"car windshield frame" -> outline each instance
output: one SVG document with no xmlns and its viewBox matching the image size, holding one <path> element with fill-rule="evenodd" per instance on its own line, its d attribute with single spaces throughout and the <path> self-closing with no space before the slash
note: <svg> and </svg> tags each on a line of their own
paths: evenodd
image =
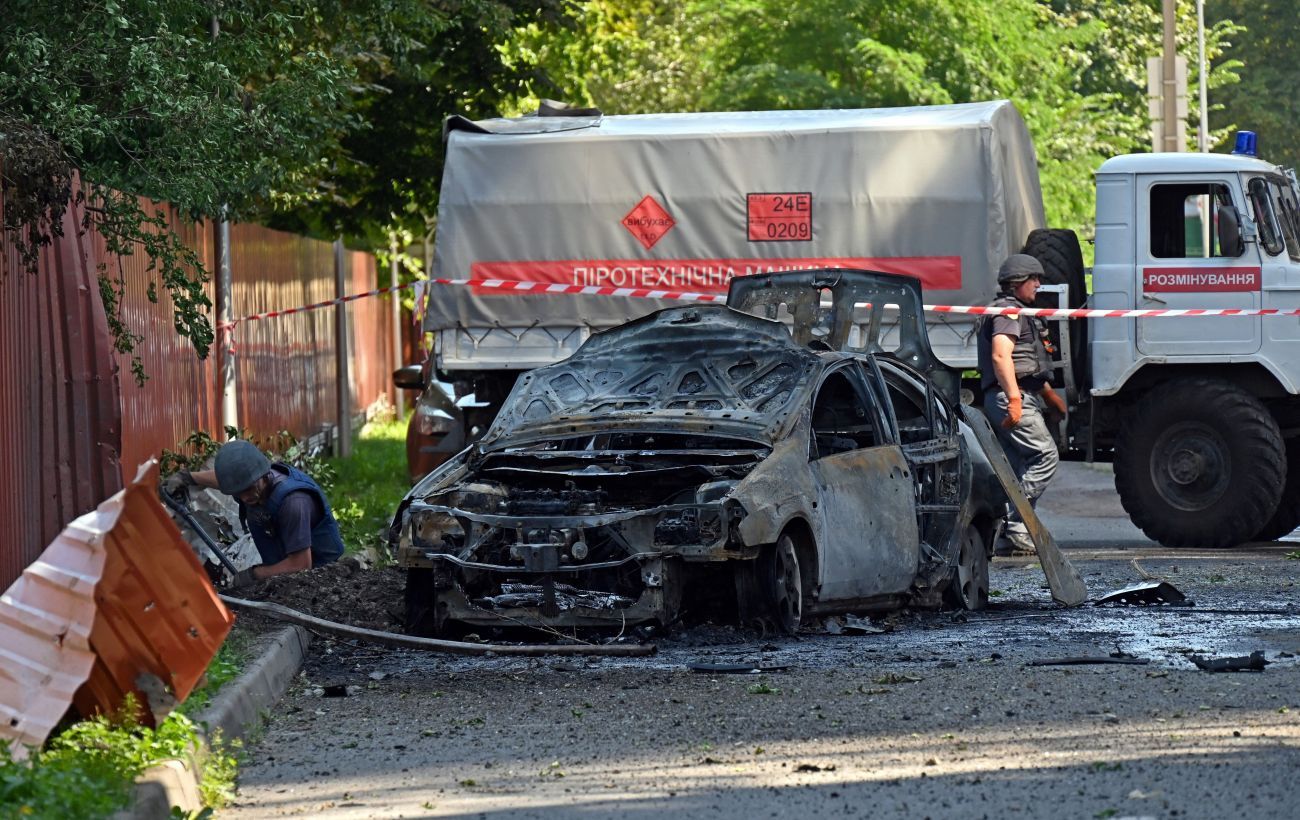
<svg viewBox="0 0 1300 820">
<path fill-rule="evenodd" d="M 744 439 L 769 447 L 792 415 L 820 363 L 816 353 L 796 345 L 783 325 L 717 305 L 669 308 L 590 338 L 570 359 L 526 373 L 520 378 L 482 442 L 484 451 L 497 451 L 547 437 L 574 437 L 600 431 L 659 432 Z"/>
</svg>

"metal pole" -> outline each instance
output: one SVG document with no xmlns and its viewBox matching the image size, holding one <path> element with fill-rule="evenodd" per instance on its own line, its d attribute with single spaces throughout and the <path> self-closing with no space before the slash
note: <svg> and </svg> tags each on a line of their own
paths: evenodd
<svg viewBox="0 0 1300 820">
<path fill-rule="evenodd" d="M 227 207 L 223 204 L 220 210 L 220 217 L 215 225 L 214 238 L 217 266 L 216 297 L 218 322 L 226 327 L 234 319 L 233 294 L 233 276 L 230 257 L 230 224 L 227 219 Z M 219 374 L 221 389 L 221 426 L 239 429 L 237 378 L 237 369 L 234 351 L 234 328 L 229 328 L 221 333 L 218 339 Z M 220 24 L 217 15 L 210 17 L 210 37 L 212 42 L 216 41 L 220 33 Z"/>
<path fill-rule="evenodd" d="M 1208 66 L 1205 53 L 1205 37 L 1204 0 L 1197 0 L 1198 38 L 1198 79 L 1199 101 L 1198 148 L 1200 152 L 1208 152 L 1209 148 L 1208 139 L 1208 123 L 1207 82 Z"/>
<path fill-rule="evenodd" d="M 1162 92 L 1163 150 L 1171 152 L 1179 150 L 1182 135 L 1177 132 L 1177 97 L 1176 54 L 1176 0 L 1162 0 L 1163 12 Z"/>
<path fill-rule="evenodd" d="M 395 289 L 391 294 L 392 366 L 394 372 L 403 366 L 403 360 L 401 322 L 401 296 Z M 398 247 L 396 234 L 392 234 L 390 245 L 390 287 L 395 288 L 399 285 L 399 264 L 397 260 Z M 390 380 L 390 387 L 393 405 L 400 420 L 404 413 L 404 395 L 402 390 L 398 389 L 395 383 Z"/>
<path fill-rule="evenodd" d="M 336 452 L 339 457 L 348 457 L 351 453 L 351 395 L 349 373 L 349 355 L 347 309 L 346 303 L 339 303 L 335 309 L 336 381 L 337 413 Z M 335 297 L 340 299 L 346 295 L 344 253 L 342 239 L 336 239 L 334 246 Z"/>
<path fill-rule="evenodd" d="M 219 351 L 221 394 L 221 426 L 238 429 L 239 425 L 236 357 L 234 351 L 234 328 L 228 325 L 235 319 L 233 304 L 233 275 L 230 256 L 230 224 L 225 218 L 226 208 L 222 206 L 222 218 L 215 224 L 215 240 L 217 264 L 217 276 L 216 291 L 218 322 L 226 327 L 219 339 Z"/>
</svg>

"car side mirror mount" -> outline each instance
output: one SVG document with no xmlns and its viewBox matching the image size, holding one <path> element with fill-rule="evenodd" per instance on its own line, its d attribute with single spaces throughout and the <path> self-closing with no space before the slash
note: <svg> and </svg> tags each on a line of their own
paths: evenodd
<svg viewBox="0 0 1300 820">
<path fill-rule="evenodd" d="M 1241 223 L 1240 216 L 1235 206 L 1229 205 L 1220 205 L 1217 210 L 1218 231 L 1220 248 L 1222 255 L 1230 257 L 1240 257 L 1244 251 L 1244 245 L 1241 235 Z"/>
<path fill-rule="evenodd" d="M 400 389 L 423 391 L 426 385 L 423 373 L 423 366 L 416 364 L 411 364 L 398 369 L 393 372 L 393 382 Z"/>
</svg>

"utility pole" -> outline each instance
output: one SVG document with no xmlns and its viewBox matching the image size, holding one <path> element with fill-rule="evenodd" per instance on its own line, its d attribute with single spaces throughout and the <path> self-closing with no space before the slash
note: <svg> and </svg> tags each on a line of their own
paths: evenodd
<svg viewBox="0 0 1300 820">
<path fill-rule="evenodd" d="M 397 233 L 393 232 L 390 237 L 390 283 L 391 313 L 392 335 L 392 370 L 395 372 L 403 366 L 402 336 L 401 329 L 401 295 L 396 289 L 399 284 L 399 270 Z M 393 404 L 399 420 L 404 415 L 404 393 L 393 381 L 391 385 Z"/>
<path fill-rule="evenodd" d="M 1198 133 L 1198 151 L 1203 152 L 1209 152 L 1207 86 L 1208 66 L 1205 51 L 1205 33 L 1204 0 L 1197 0 L 1198 40 L 1198 80 L 1199 102 Z"/>
<path fill-rule="evenodd" d="M 1178 126 L 1178 117 L 1177 102 L 1179 89 L 1176 67 L 1176 0 L 1162 0 L 1163 10 L 1163 30 L 1161 119 L 1163 123 L 1162 150 L 1172 152 L 1180 150 L 1182 141 Z"/>
<path fill-rule="evenodd" d="M 217 268 L 216 295 L 218 323 L 226 328 L 218 336 L 218 355 L 221 396 L 220 423 L 222 427 L 239 428 L 237 385 L 237 365 L 234 352 L 233 327 L 229 324 L 234 320 L 233 293 L 233 276 L 230 257 L 230 225 L 227 218 L 227 207 L 224 203 L 220 209 L 220 216 L 214 227 L 214 246 Z M 219 18 L 214 14 L 210 19 L 210 40 L 215 43 L 220 33 Z"/>
</svg>

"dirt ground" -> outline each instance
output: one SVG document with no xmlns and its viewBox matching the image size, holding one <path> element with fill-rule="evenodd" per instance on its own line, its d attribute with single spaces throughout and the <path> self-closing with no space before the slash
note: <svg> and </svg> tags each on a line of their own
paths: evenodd
<svg viewBox="0 0 1300 820">
<path fill-rule="evenodd" d="M 984 614 L 905 612 L 884 621 L 888 632 L 838 636 L 817 628 L 794 638 L 757 638 L 724 626 L 700 626 L 660 639 L 656 656 L 644 659 L 558 659 L 466 658 L 387 650 L 321 640 L 241 772 L 238 800 L 222 817 L 609 817 L 707 814 L 746 819 L 769 816 L 1183 818 L 1300 817 L 1300 798 L 1289 775 L 1300 766 L 1300 611 L 1296 596 L 1300 562 L 1286 557 L 1298 544 L 1258 545 L 1235 551 L 1168 552 L 1116 519 L 1117 506 L 1105 475 L 1071 468 L 1046 513 L 1095 597 L 1150 576 L 1167 579 L 1193 599 L 1194 607 L 1059 607 L 1052 604 L 1038 565 L 1026 559 L 998 560 L 992 572 L 993 604 Z M 1270 663 L 1262 673 L 1212 674 L 1197 670 L 1190 658 L 1246 655 L 1260 650 Z M 763 670 L 749 674 L 699 673 L 689 667 L 698 662 L 746 665 Z M 1089 665 L 1038 664 L 1082 656 L 1101 662 Z M 299 605 L 310 610 L 314 595 L 305 575 Z"/>
<path fill-rule="evenodd" d="M 272 601 L 319 618 L 369 629 L 400 632 L 402 624 L 404 573 L 395 567 L 379 568 L 365 568 L 353 557 L 347 556 L 334 563 L 305 572 L 271 578 L 235 594 L 248 599 Z"/>
</svg>

